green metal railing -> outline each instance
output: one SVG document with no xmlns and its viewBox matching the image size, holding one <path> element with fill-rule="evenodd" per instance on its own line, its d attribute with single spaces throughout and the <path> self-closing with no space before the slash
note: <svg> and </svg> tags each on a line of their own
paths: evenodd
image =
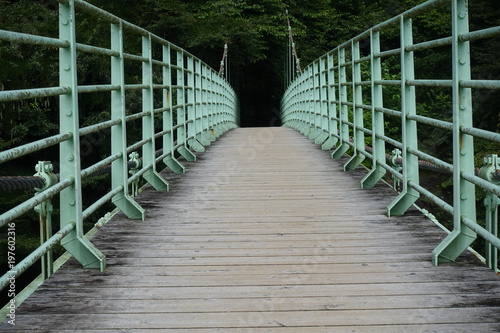
<svg viewBox="0 0 500 333">
<path fill-rule="evenodd" d="M 430 0 L 370 29 L 342 44 L 313 62 L 288 87 L 282 100 L 281 110 L 283 124 L 299 130 L 327 150 L 335 148 L 331 158 L 339 158 L 350 150 L 352 156 L 344 166 L 345 170 L 353 170 L 367 157 L 371 163 L 371 170 L 361 182 L 361 188 L 372 188 L 388 171 L 402 186 L 400 193 L 387 209 L 387 215 L 403 215 L 421 195 L 453 216 L 453 224 L 448 236 L 433 250 L 432 257 L 435 264 L 453 261 L 480 235 L 487 243 L 486 263 L 498 272 L 498 250 L 500 246 L 498 235 L 498 197 L 500 193 L 499 161 L 496 155 L 500 149 L 500 134 L 473 127 L 472 89 L 488 89 L 497 94 L 500 87 L 500 80 L 487 80 L 471 79 L 470 51 L 471 43 L 479 39 L 500 38 L 500 26 L 469 32 L 469 19 L 468 2 L 464 0 Z M 433 10 L 446 11 L 440 15 L 451 15 L 451 36 L 414 43 L 413 21 L 418 22 L 419 16 Z M 452 104 L 452 120 L 434 118 L 417 113 L 417 90 L 430 88 L 446 89 Z M 451 79 L 419 79 L 415 70 L 415 58 L 424 52 L 431 52 L 436 49 L 448 50 Z M 449 203 L 420 184 L 420 167 L 422 162 L 453 175 L 453 202 Z M 445 161 L 419 149 L 420 141 L 428 136 L 425 130 L 428 126 L 453 133 L 450 148 L 451 160 Z M 496 150 L 486 157 L 484 165 L 479 171 L 474 165 L 474 138 L 493 142 Z M 476 187 L 486 191 L 486 223 L 482 226 L 476 214 Z M 393 89 L 393 96 L 400 96 L 398 106 L 387 106 L 384 102 L 388 89 Z M 399 35 L 399 47 L 383 50 L 382 39 L 387 36 L 386 41 Z M 393 164 L 387 161 L 386 144 L 403 154 L 399 157 L 395 155 L 393 161 L 403 161 Z M 384 61 L 400 69 L 400 73 L 391 77 L 384 74 Z M 397 119 L 400 137 L 391 137 L 394 128 L 388 128 L 388 124 L 394 124 L 390 119 Z"/>
<path fill-rule="evenodd" d="M 176 173 L 184 173 L 184 166 L 176 159 L 180 156 L 189 161 L 197 160 L 193 152 L 200 152 L 223 133 L 238 126 L 238 103 L 235 93 L 224 78 L 206 64 L 186 51 L 151 33 L 81 0 L 56 0 L 59 4 L 59 37 L 39 36 L 16 32 L 0 30 L 0 41 L 59 49 L 59 82 L 57 86 L 31 89 L 0 91 L 0 103 L 53 96 L 58 96 L 60 117 L 59 134 L 0 152 L 0 164 L 4 165 L 8 162 L 59 144 L 58 176 L 54 174 L 50 162 L 39 162 L 36 176 L 43 180 L 35 196 L 0 215 L 0 227 L 7 227 L 9 235 L 9 270 L 0 279 L 0 286 L 2 290 L 41 257 L 44 261 L 44 276 L 49 276 L 52 270 L 51 250 L 58 242 L 85 267 L 103 270 L 106 265 L 105 257 L 84 235 L 83 221 L 104 204 L 110 201 L 130 218 L 145 220 L 145 211 L 133 198 L 137 181 L 142 177 L 158 191 L 168 191 L 170 184 L 157 172 L 161 162 Z M 19 263 L 15 262 L 15 235 L 16 219 L 34 208 L 40 212 L 43 244 Z M 111 117 L 106 121 L 85 127 L 80 126 L 79 98 L 88 93 L 107 94 L 110 98 L 109 110 Z M 111 66 L 109 80 L 106 84 L 78 85 L 78 63 L 80 54 L 91 54 L 108 60 Z M 83 168 L 80 139 L 84 136 L 108 129 L 110 133 L 106 140 L 111 148 L 111 154 L 93 165 Z M 86 21 L 90 17 L 97 23 L 109 26 L 109 47 L 87 45 L 77 40 L 78 12 L 85 14 Z M 82 204 L 82 180 L 105 168 L 111 169 L 109 191 L 85 210 Z M 50 200 L 59 193 L 60 231 L 52 233 Z M 142 68 L 141 82 L 127 83 L 125 68 Z M 142 96 L 140 109 L 127 104 L 126 95 L 139 91 Z M 132 126 L 140 129 L 141 140 L 133 143 L 128 142 L 128 129 Z M 124 44 L 132 40 L 143 47 L 140 54 L 126 52 Z M 142 151 L 141 158 L 137 158 L 137 151 Z M 130 154 L 133 160 L 126 161 Z"/>
</svg>

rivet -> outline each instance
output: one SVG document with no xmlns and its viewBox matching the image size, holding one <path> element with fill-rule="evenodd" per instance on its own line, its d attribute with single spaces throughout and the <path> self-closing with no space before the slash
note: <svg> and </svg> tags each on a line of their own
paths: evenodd
<svg viewBox="0 0 500 333">
<path fill-rule="evenodd" d="M 69 24 L 69 20 L 65 20 L 61 23 L 66 26 L 67 25 Z"/>
<path fill-rule="evenodd" d="M 462 58 L 460 58 L 459 62 L 461 62 L 459 63 L 463 65 L 466 64 L 466 60 Z"/>
<path fill-rule="evenodd" d="M 74 156 L 73 155 L 69 155 L 67 159 L 67 160 L 71 162 L 72 161 L 74 160 Z"/>
<path fill-rule="evenodd" d="M 459 13 L 459 18 L 463 19 L 464 18 L 466 17 L 466 12 L 463 11 Z"/>
<path fill-rule="evenodd" d="M 69 71 L 71 68 L 71 66 L 70 65 L 66 65 L 64 68 L 65 71 Z"/>
<path fill-rule="evenodd" d="M 69 203 L 70 206 L 75 206 L 76 202 L 73 200 L 72 199 Z"/>
<path fill-rule="evenodd" d="M 65 114 L 69 117 L 72 116 L 72 110 L 67 110 Z"/>
<path fill-rule="evenodd" d="M 468 194 L 462 193 L 460 197 L 462 200 L 466 200 L 468 196 L 466 195 Z"/>
<path fill-rule="evenodd" d="M 461 149 L 460 151 L 460 155 L 463 156 L 465 156 L 467 153 L 465 149 Z"/>
<path fill-rule="evenodd" d="M 465 110 L 466 109 L 466 105 L 462 103 L 461 105 L 460 103 L 460 108 L 461 110 Z"/>
</svg>

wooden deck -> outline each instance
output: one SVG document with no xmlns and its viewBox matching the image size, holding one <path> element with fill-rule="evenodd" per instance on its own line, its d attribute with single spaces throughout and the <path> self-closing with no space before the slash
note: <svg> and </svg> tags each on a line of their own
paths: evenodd
<svg viewBox="0 0 500 333">
<path fill-rule="evenodd" d="M 108 267 L 105 272 L 81 269 L 72 259 L 18 309 L 15 327 L 2 326 L 3 330 L 51 332 L 127 332 L 311 332 L 500 332 L 500 278 L 467 255 L 458 263 L 437 267 L 431 265 L 431 252 L 444 236 L 443 232 L 415 210 L 402 217 L 385 217 L 385 207 L 396 195 L 384 184 L 368 190 L 359 189 L 359 181 L 365 172 L 362 168 L 348 174 L 342 171 L 342 161 L 331 160 L 329 155 L 301 134 L 287 128 L 242 128 L 228 132 L 198 157 L 198 162 L 185 164 L 189 168 L 186 175 L 163 174 L 171 181 L 172 192 L 164 193 L 147 190 L 137 200 L 148 210 L 146 222 L 129 221 L 121 214 L 116 215 L 92 240 L 108 259 Z"/>
</svg>

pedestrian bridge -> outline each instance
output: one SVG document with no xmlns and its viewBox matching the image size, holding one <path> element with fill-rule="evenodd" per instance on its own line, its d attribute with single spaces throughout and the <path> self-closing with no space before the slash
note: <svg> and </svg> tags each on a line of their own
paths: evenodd
<svg viewBox="0 0 500 333">
<path fill-rule="evenodd" d="M 80 0 L 59 0 L 60 37 L 29 35 L 0 29 L 0 40 L 60 49 L 60 82 L 54 86 L 0 91 L 0 100 L 6 107 L 19 101 L 54 98 L 59 101 L 60 121 L 58 134 L 0 152 L 2 167 L 59 146 L 59 160 L 38 162 L 35 177 L 18 176 L 0 177 L 2 191 L 37 189 L 35 195 L 0 214 L 0 225 L 5 228 L 7 267 L 0 282 L 9 299 L 2 312 L 6 318 L 0 327 L 1 331 L 82 332 L 498 332 L 500 328 L 500 280 L 498 276 L 498 202 L 500 174 L 497 157 L 500 134 L 473 125 L 473 90 L 497 93 L 500 81 L 471 78 L 470 48 L 475 40 L 500 37 L 500 27 L 469 32 L 466 0 L 427 2 L 373 28 L 325 54 L 295 76 L 284 95 L 281 107 L 282 127 L 240 128 L 237 97 L 225 79 L 196 57 L 145 30 Z M 437 7 L 451 14 L 451 36 L 413 43 L 412 24 L 424 13 Z M 450 50 L 451 79 L 421 79 L 415 71 L 414 54 L 443 47 Z M 110 23 L 110 48 L 81 44 L 76 38 L 75 9 Z M 110 83 L 78 85 L 77 54 L 90 53 L 111 59 Z M 451 118 L 435 119 L 419 114 L 417 90 L 443 86 L 450 93 Z M 35 208 L 40 217 L 41 245 L 25 258 L 17 258 L 18 221 Z M 110 95 L 110 119 L 81 128 L 79 102 L 99 94 Z M 449 160 L 418 148 L 429 126 L 450 133 Z M 454 184 L 450 199 L 440 194 L 424 179 L 430 172 L 451 175 Z M 82 149 L 81 139 L 96 134 L 105 138 L 110 154 L 98 158 Z M 86 199 L 92 194 L 82 181 L 105 173 L 108 191 L 92 203 Z M 17 282 L 30 266 L 42 264 L 42 274 L 22 292 Z M 86 226 L 96 209 L 112 201 L 116 211 L 98 220 L 90 232 Z M 385 29 L 400 29 L 400 48 L 386 49 L 382 42 Z M 385 78 L 383 68 L 385 57 L 399 58 L 400 77 Z M 425 197 L 436 212 L 443 210 L 450 221 L 438 221 L 414 203 Z M 487 140 L 494 149 L 476 165 L 474 140 Z M 135 63 L 142 71 L 141 82 L 126 82 L 125 69 Z M 124 48 L 124 38 L 140 39 L 143 53 L 134 55 Z M 398 108 L 383 102 L 386 90 L 400 94 Z M 138 91 L 142 107 L 136 111 L 127 98 Z M 68 252 L 56 261 L 51 252 L 60 243 Z"/>
</svg>

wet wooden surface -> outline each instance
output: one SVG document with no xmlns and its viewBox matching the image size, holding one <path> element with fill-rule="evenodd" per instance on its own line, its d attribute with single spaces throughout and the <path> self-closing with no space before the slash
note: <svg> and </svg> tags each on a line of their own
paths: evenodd
<svg viewBox="0 0 500 333">
<path fill-rule="evenodd" d="M 163 172 L 171 184 L 171 192 L 156 192 L 148 189 L 136 199 L 147 211 L 147 220 L 143 222 L 128 220 L 121 214 L 116 215 L 91 241 L 108 257 L 106 272 L 83 269 L 72 259 L 17 310 L 15 328 L 3 323 L 0 329 L 14 331 L 67 332 L 283 332 L 500 332 L 500 279 L 468 254 L 454 264 L 435 267 L 431 265 L 431 252 L 444 236 L 443 232 L 414 209 L 401 217 L 385 217 L 385 208 L 396 194 L 383 183 L 369 190 L 360 190 L 359 181 L 366 172 L 361 168 L 349 173 L 342 172 L 344 160 L 331 160 L 330 155 L 298 132 L 287 128 L 242 128 L 228 132 L 198 157 L 197 163 L 183 163 L 188 167 L 186 176 Z"/>
</svg>

